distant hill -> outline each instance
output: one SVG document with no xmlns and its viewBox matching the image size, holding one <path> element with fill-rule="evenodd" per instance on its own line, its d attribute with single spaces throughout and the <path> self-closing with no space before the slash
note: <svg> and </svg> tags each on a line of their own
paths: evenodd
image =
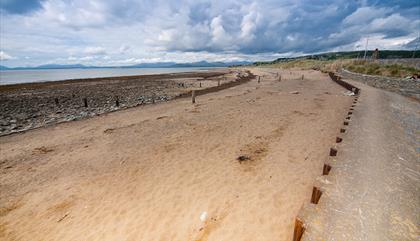
<svg viewBox="0 0 420 241">
<path fill-rule="evenodd" d="M 273 64 L 282 62 L 286 62 L 294 60 L 304 59 L 323 60 L 351 59 L 356 58 L 364 58 L 364 51 L 350 51 L 348 52 L 331 52 L 311 55 L 307 55 L 295 57 L 287 58 L 279 58 L 273 61 L 263 62 L 256 62 L 255 65 Z M 384 51 L 379 50 L 379 58 L 382 59 L 406 58 L 413 58 L 413 51 L 405 50 L 382 50 Z M 420 50 L 416 50 L 414 54 L 415 57 L 420 58 Z M 366 54 L 367 57 L 371 57 L 374 51 L 369 50 Z"/>
<path fill-rule="evenodd" d="M 13 70 L 34 69 L 74 69 L 79 68 L 83 69 L 104 68 L 171 68 L 194 67 L 224 67 L 241 65 L 252 64 L 252 62 L 243 61 L 229 62 L 215 62 L 199 61 L 201 62 L 185 63 L 167 62 L 147 63 L 125 66 L 87 66 L 80 64 L 64 65 L 54 64 L 42 65 L 34 67 L 19 67 L 9 68 L 5 66 L 1 66 L 0 69 L 3 70 L 9 69 Z"/>
</svg>

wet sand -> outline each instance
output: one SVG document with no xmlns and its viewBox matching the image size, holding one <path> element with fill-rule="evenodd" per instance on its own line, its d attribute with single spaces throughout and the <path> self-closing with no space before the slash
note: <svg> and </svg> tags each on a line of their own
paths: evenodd
<svg viewBox="0 0 420 241">
<path fill-rule="evenodd" d="M 262 76 L 260 84 L 256 80 L 217 92 L 199 96 L 195 105 L 188 97 L 154 105 L 145 105 L 75 122 L 69 122 L 0 138 L 1 155 L 0 160 L 0 240 L 6 240 L 245 240 L 292 240 L 294 219 L 302 205 L 309 202 L 313 183 L 322 172 L 323 163 L 352 101 L 351 97 L 343 95 L 344 89 L 331 81 L 327 75 L 314 71 L 282 71 L 273 69 L 252 69 L 253 73 Z M 204 211 L 208 214 L 206 220 L 199 220 Z M 279 71 L 282 77 L 280 82 L 275 74 Z M 239 162 L 239 156 L 247 157 Z"/>
</svg>

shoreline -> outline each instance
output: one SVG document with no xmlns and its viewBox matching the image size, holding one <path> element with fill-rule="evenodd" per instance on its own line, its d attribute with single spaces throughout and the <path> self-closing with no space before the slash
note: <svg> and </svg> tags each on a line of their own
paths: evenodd
<svg viewBox="0 0 420 241">
<path fill-rule="evenodd" d="M 190 96 L 192 90 L 197 90 L 197 94 L 213 92 L 241 83 L 244 78 L 250 80 L 245 76 L 244 71 L 229 69 L 221 71 L 220 69 L 206 72 L 191 72 L 134 76 L 127 76 L 53 81 L 0 86 L 0 121 L 0 136 L 16 133 L 50 125 L 87 118 L 137 106 L 157 103 Z"/>
<path fill-rule="evenodd" d="M 9 85 L 24 84 L 62 81 L 73 80 L 98 79 L 99 78 L 113 78 L 137 76 L 152 75 L 174 74 L 178 74 L 215 71 L 228 69 L 228 67 L 177 67 L 175 68 L 109 68 L 91 69 L 87 68 L 75 69 L 30 69 L 8 70 L 0 70 L 0 86 Z"/>
</svg>

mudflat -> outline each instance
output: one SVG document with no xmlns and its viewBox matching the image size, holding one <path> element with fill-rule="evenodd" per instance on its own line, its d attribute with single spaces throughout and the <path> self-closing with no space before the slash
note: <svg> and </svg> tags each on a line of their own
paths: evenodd
<svg viewBox="0 0 420 241">
<path fill-rule="evenodd" d="M 251 72 L 261 77 L 259 84 L 256 79 L 238 86 L 197 97 L 196 105 L 188 97 L 154 105 L 145 105 L 83 120 L 63 123 L 18 134 L 0 137 L 0 240 L 218 240 L 291 240 L 295 218 L 302 205 L 309 202 L 313 183 L 322 172 L 323 163 L 352 101 L 352 97 L 344 95 L 345 90 L 329 79 L 328 75 L 315 71 L 286 70 L 254 68 Z"/>
</svg>

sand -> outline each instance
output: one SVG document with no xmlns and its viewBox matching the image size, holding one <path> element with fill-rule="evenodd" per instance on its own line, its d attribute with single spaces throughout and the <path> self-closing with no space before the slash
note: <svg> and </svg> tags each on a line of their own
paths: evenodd
<svg viewBox="0 0 420 241">
<path fill-rule="evenodd" d="M 255 80 L 232 88 L 198 97 L 195 105 L 187 98 L 154 105 L 148 105 L 124 110 L 85 120 L 65 123 L 0 138 L 1 155 L 0 160 L 0 240 L 31 240 L 36 241 L 61 240 L 218 240 L 292 240 L 294 218 L 303 204 L 309 202 L 312 186 L 316 177 L 321 174 L 323 163 L 352 101 L 351 97 L 343 95 L 344 89 L 331 81 L 327 75 L 314 71 L 284 71 L 272 69 L 252 69 L 254 74 L 264 75 L 260 84 Z M 241 155 L 250 159 L 240 162 L 236 159 Z M 282 82 L 277 81 L 276 71 L 282 74 Z M 207 219 L 203 222 L 199 217 L 207 211 Z M 302 72 L 306 79 L 300 80 Z"/>
</svg>

